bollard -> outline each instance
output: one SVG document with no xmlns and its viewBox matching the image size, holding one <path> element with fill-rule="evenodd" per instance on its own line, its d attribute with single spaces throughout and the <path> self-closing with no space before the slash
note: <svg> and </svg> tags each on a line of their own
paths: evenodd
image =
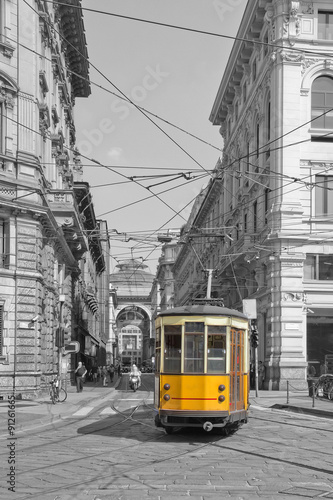
<svg viewBox="0 0 333 500">
<path fill-rule="evenodd" d="M 312 406 L 314 409 L 315 405 L 315 385 L 313 381 L 312 382 Z"/>
<path fill-rule="evenodd" d="M 289 381 L 287 381 L 287 404 L 289 404 Z"/>
</svg>

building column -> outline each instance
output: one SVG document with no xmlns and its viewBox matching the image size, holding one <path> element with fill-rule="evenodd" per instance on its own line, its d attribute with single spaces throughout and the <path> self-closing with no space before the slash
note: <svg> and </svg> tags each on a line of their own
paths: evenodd
<svg viewBox="0 0 333 500">
<path fill-rule="evenodd" d="M 271 257 L 271 271 L 269 281 L 269 285 L 271 289 L 271 303 L 270 314 L 271 332 L 267 339 L 268 366 L 266 366 L 266 373 L 268 389 L 279 390 L 286 390 L 288 380 L 296 389 L 302 389 L 306 387 L 306 314 L 304 306 L 303 279 L 303 254 L 290 253 L 284 252 L 279 256 Z"/>
</svg>

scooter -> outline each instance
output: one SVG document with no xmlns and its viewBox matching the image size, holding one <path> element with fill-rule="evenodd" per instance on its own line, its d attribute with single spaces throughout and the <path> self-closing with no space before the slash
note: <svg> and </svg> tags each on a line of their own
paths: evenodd
<svg viewBox="0 0 333 500">
<path fill-rule="evenodd" d="M 139 386 L 139 377 L 135 375 L 131 375 L 129 381 L 129 386 L 135 393 L 138 388 Z"/>
</svg>

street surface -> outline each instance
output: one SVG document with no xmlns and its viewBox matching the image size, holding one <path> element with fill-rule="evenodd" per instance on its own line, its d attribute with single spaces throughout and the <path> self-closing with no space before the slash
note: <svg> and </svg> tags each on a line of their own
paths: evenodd
<svg viewBox="0 0 333 500">
<path fill-rule="evenodd" d="M 84 407 L 65 418 L 48 425 L 42 424 L 29 430 L 17 432 L 15 441 L 7 435 L 5 417 L 0 420 L 1 499 L 66 500 L 131 500 L 161 500 L 189 498 L 197 500 L 228 499 L 279 499 L 316 498 L 333 499 L 333 432 L 331 420 L 289 413 L 256 406 L 251 407 L 249 423 L 233 435 L 226 437 L 215 431 L 206 434 L 203 430 L 189 429 L 166 435 L 163 429 L 155 428 L 153 421 L 153 374 L 142 374 L 142 388 L 135 393 L 128 389 L 128 376 L 124 375 L 116 390 L 106 389 L 108 397 Z M 16 408 L 17 419 L 29 418 L 27 407 Z M 11 476 L 10 456 L 15 456 L 15 477 Z M 10 479 L 15 485 L 11 491 Z"/>
</svg>

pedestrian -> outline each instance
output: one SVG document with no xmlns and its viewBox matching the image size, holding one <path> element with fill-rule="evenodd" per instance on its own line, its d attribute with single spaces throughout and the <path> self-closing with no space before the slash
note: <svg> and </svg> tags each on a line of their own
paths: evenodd
<svg viewBox="0 0 333 500">
<path fill-rule="evenodd" d="M 97 367 L 94 365 L 92 368 L 92 379 L 95 384 L 97 383 Z"/>
<path fill-rule="evenodd" d="M 108 372 L 106 368 L 106 366 L 103 366 L 102 370 L 103 386 L 109 385 L 108 384 L 107 378 Z"/>
<path fill-rule="evenodd" d="M 122 376 L 121 375 L 121 365 L 119 362 L 117 370 L 118 372 L 118 377 Z"/>
<path fill-rule="evenodd" d="M 258 383 L 260 391 L 262 389 L 263 389 L 264 382 L 265 378 L 265 367 L 263 362 L 261 361 L 259 362 L 258 371 Z"/>
<path fill-rule="evenodd" d="M 102 366 L 98 366 L 97 371 L 98 380 L 100 380 L 102 377 Z"/>
<path fill-rule="evenodd" d="M 109 372 L 110 378 L 111 383 L 112 383 L 114 378 L 115 368 L 113 364 L 111 364 L 109 368 Z"/>
<path fill-rule="evenodd" d="M 78 366 L 75 371 L 76 378 L 76 382 L 77 392 L 82 392 L 83 390 L 83 385 L 85 374 L 86 376 L 87 371 L 84 365 L 83 365 L 81 361 L 78 364 Z"/>
<path fill-rule="evenodd" d="M 255 368 L 254 363 L 251 362 L 250 365 L 250 389 L 255 389 Z"/>
<path fill-rule="evenodd" d="M 311 378 L 316 376 L 316 370 L 314 366 L 314 365 L 309 364 L 308 367 L 308 378 Z"/>
</svg>

